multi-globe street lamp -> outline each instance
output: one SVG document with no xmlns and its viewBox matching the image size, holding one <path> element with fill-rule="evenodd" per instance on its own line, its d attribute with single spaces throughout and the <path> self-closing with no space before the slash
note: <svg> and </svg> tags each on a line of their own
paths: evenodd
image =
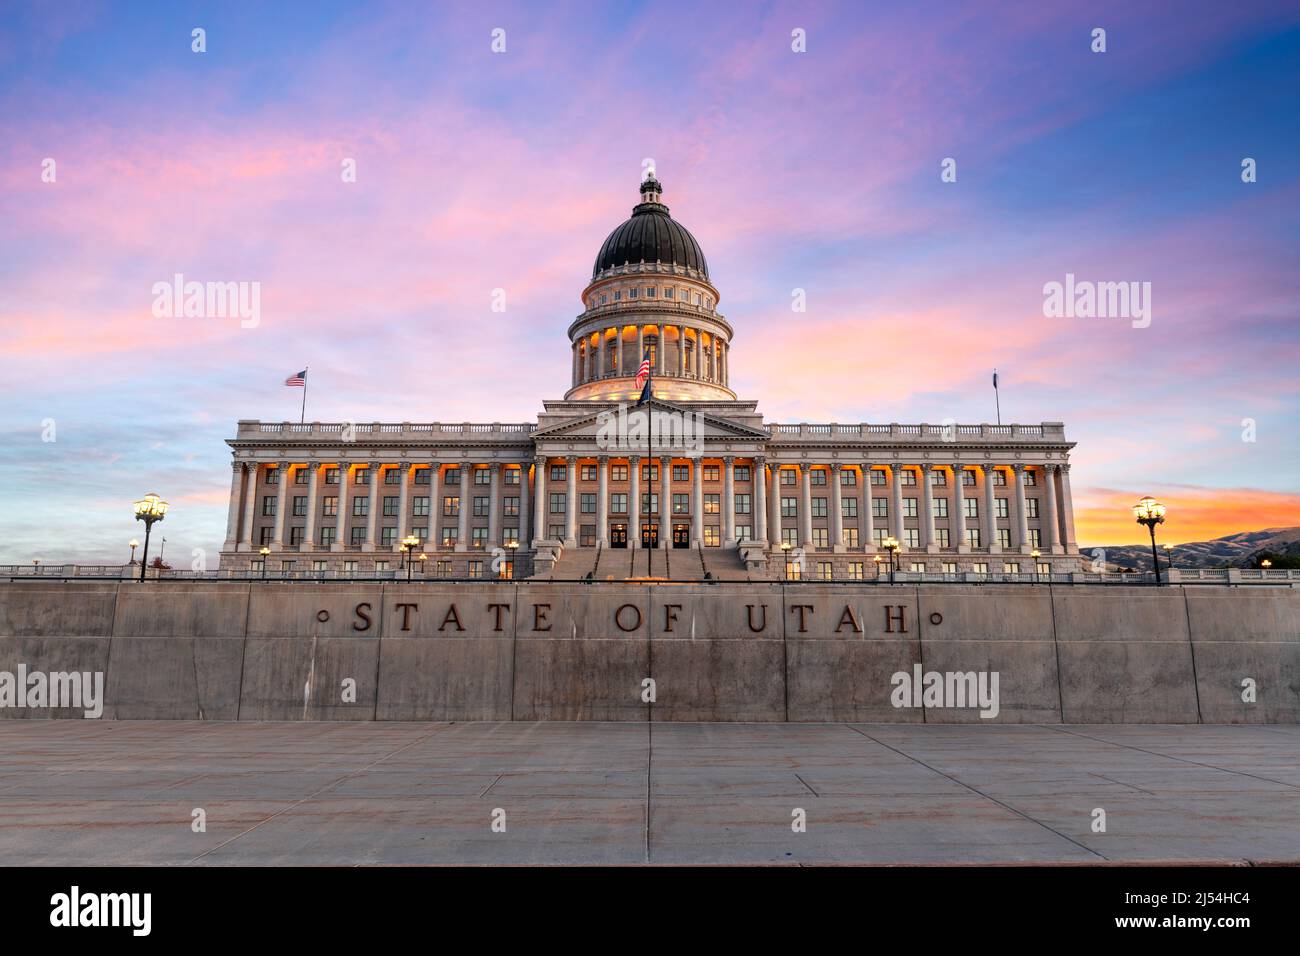
<svg viewBox="0 0 1300 956">
<path fill-rule="evenodd" d="M 408 583 L 411 579 L 415 552 L 420 546 L 420 538 L 414 534 L 410 534 L 401 540 L 401 549 L 405 555 Z"/>
<path fill-rule="evenodd" d="M 890 584 L 895 584 L 895 576 L 896 556 L 900 548 L 900 544 L 896 537 L 890 536 L 883 539 L 881 546 L 889 554 L 890 568 Z"/>
<path fill-rule="evenodd" d="M 145 523 L 146 529 L 146 536 L 141 564 L 140 581 L 144 583 L 147 567 L 147 559 L 151 529 L 154 523 L 163 520 L 168 508 L 168 503 L 160 498 L 157 494 L 151 492 L 142 499 L 134 503 L 134 510 L 136 519 Z"/>
<path fill-rule="evenodd" d="M 1153 564 L 1157 586 L 1161 585 L 1161 573 L 1155 537 L 1155 526 L 1165 522 L 1166 506 L 1150 496 L 1144 496 L 1133 508 L 1133 512 L 1138 523 L 1147 527 L 1150 533 Z"/>
<path fill-rule="evenodd" d="M 1266 571 L 1271 568 L 1272 564 L 1271 559 L 1265 558 L 1260 561 L 1260 568 Z"/>
</svg>

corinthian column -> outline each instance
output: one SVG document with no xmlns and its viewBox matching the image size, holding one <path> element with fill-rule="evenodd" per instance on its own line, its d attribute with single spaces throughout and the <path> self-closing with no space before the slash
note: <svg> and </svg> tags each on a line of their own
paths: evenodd
<svg viewBox="0 0 1300 956">
<path fill-rule="evenodd" d="M 752 460 L 751 470 L 752 486 L 752 517 L 754 524 L 754 540 L 759 541 L 766 541 L 768 534 L 767 520 L 766 471 L 766 462 L 764 457 L 757 457 Z"/>
<path fill-rule="evenodd" d="M 661 550 L 672 547 L 672 523 L 673 519 L 672 502 L 673 479 L 672 474 L 672 457 L 659 458 L 660 472 L 660 521 L 659 538 Z"/>
<path fill-rule="evenodd" d="M 969 552 L 965 539 L 964 491 L 963 482 L 964 468 L 959 464 L 954 464 L 952 469 L 954 486 L 952 505 L 954 512 L 950 517 L 950 527 L 955 538 L 950 544 L 959 553 L 965 554 Z"/>
<path fill-rule="evenodd" d="M 920 470 L 920 480 L 923 486 L 922 504 L 923 510 L 922 520 L 923 524 L 922 545 L 928 554 L 938 552 L 935 529 L 934 504 L 932 480 L 933 464 L 923 463 Z"/>
<path fill-rule="evenodd" d="M 1060 554 L 1063 550 L 1060 545 L 1058 501 L 1056 488 L 1057 464 L 1049 463 L 1043 468 L 1044 482 L 1047 492 L 1046 515 L 1040 515 L 1040 525 L 1043 531 L 1043 548 L 1047 553 Z"/>
<path fill-rule="evenodd" d="M 546 524 L 549 500 L 547 495 L 546 476 L 546 456 L 539 455 L 535 461 L 535 486 L 536 490 L 534 503 L 535 525 L 535 538 L 538 542 L 546 538 Z"/>
<path fill-rule="evenodd" d="M 812 534 L 811 499 L 811 468 L 806 462 L 799 466 L 801 497 L 799 511 L 800 543 L 806 552 L 813 549 Z"/>
<path fill-rule="evenodd" d="M 998 541 L 997 534 L 994 482 L 993 477 L 996 471 L 996 466 L 991 464 L 983 464 L 981 468 L 984 485 L 984 502 L 982 527 L 983 543 L 990 554 L 1000 554 L 1002 549 Z"/>
<path fill-rule="evenodd" d="M 703 528 L 704 524 L 703 513 L 704 509 L 703 498 L 702 464 L 703 460 L 700 456 L 691 459 L 692 480 L 691 507 L 693 548 L 703 548 Z"/>
<path fill-rule="evenodd" d="M 832 486 L 830 507 L 831 531 L 830 535 L 832 548 L 835 553 L 842 553 L 844 549 L 841 476 L 842 464 L 833 462 L 829 470 L 828 479 Z"/>
<path fill-rule="evenodd" d="M 640 463 L 641 459 L 637 456 L 629 456 L 629 495 L 628 510 L 629 532 L 629 548 L 641 548 L 640 529 L 641 518 L 640 513 Z"/>
<path fill-rule="evenodd" d="M 902 470 L 900 466 L 896 464 L 891 466 L 892 497 L 891 508 L 893 515 L 891 521 L 892 529 L 892 535 L 898 540 L 900 553 L 907 550 L 907 546 L 904 531 L 904 525 L 901 474 Z"/>
<path fill-rule="evenodd" d="M 281 551 L 284 546 L 284 531 L 286 520 L 287 493 L 289 484 L 292 479 L 291 473 L 291 464 L 286 461 L 281 461 L 278 466 L 277 475 L 277 500 L 273 540 L 271 546 L 271 551 Z"/>
<path fill-rule="evenodd" d="M 567 456 L 566 461 L 566 474 L 565 547 L 576 547 L 577 541 L 576 466 L 577 460 L 576 456 Z"/>
<path fill-rule="evenodd" d="M 222 551 L 234 551 L 239 537 L 239 527 L 240 505 L 245 483 L 245 469 L 243 461 L 231 460 L 232 476 L 228 511 L 227 532 Z"/>
<path fill-rule="evenodd" d="M 247 478 L 247 493 L 244 506 L 244 521 L 241 538 L 244 551 L 254 551 L 258 550 L 255 540 L 255 524 L 257 500 L 258 496 L 259 464 L 255 462 L 250 462 L 246 464 Z"/>
<path fill-rule="evenodd" d="M 598 495 L 596 509 L 596 517 L 597 545 L 603 548 L 608 546 L 608 468 L 609 460 L 608 456 L 600 456 L 597 463 L 598 477 Z"/>
<path fill-rule="evenodd" d="M 1016 504 L 1016 524 L 1017 532 L 1015 544 L 1021 553 L 1028 554 L 1030 549 L 1028 530 L 1025 487 L 1025 464 L 1015 463 L 1013 469 Z"/>
<path fill-rule="evenodd" d="M 723 547 L 734 548 L 736 544 L 735 517 L 734 456 L 727 456 L 723 459 L 724 471 L 723 498 L 722 516 L 723 522 Z"/>
</svg>

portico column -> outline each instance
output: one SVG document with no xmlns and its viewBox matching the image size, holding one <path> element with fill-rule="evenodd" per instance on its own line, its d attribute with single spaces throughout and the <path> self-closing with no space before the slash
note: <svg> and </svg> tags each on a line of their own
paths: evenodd
<svg viewBox="0 0 1300 956">
<path fill-rule="evenodd" d="M 232 476 L 228 511 L 227 532 L 222 551 L 233 551 L 239 538 L 239 524 L 241 499 L 245 484 L 245 471 L 244 462 L 237 460 L 231 460 Z"/>
<path fill-rule="evenodd" d="M 442 518 L 440 474 L 441 464 L 436 461 L 430 461 L 428 466 L 430 475 L 429 481 L 430 509 L 429 520 L 430 524 L 428 541 L 424 544 L 428 550 L 441 548 L 441 522 Z"/>
<path fill-rule="evenodd" d="M 861 469 L 861 479 L 863 486 L 863 494 L 862 498 L 863 514 L 861 518 L 862 542 L 865 551 L 872 551 L 876 550 L 874 539 L 874 521 L 872 501 L 872 470 L 869 463 L 864 462 Z"/>
<path fill-rule="evenodd" d="M 969 552 L 965 539 L 965 526 L 964 503 L 965 499 L 963 482 L 964 468 L 959 464 L 954 464 L 952 469 L 953 473 L 954 490 L 952 506 L 955 512 L 950 516 L 950 525 L 956 540 L 949 543 L 959 553 L 964 554 Z"/>
<path fill-rule="evenodd" d="M 636 369 L 640 369 L 640 364 L 645 353 L 644 348 L 644 326 L 638 322 L 636 329 L 636 354 L 634 362 L 635 367 L 631 374 L 636 375 Z"/>
<path fill-rule="evenodd" d="M 655 364 L 656 374 L 661 377 L 664 373 L 666 360 L 665 356 L 666 348 L 666 326 L 661 322 L 657 327 L 657 339 L 656 360 Z"/>
<path fill-rule="evenodd" d="M 901 475 L 901 466 L 896 464 L 891 467 L 892 496 L 891 509 L 893 516 L 891 520 L 892 534 L 898 541 L 900 553 L 907 550 L 904 526 Z"/>
<path fill-rule="evenodd" d="M 835 553 L 843 553 L 844 546 L 841 477 L 841 463 L 831 463 L 828 478 L 832 485 L 831 494 L 831 545 Z"/>
<path fill-rule="evenodd" d="M 490 463 L 488 540 L 487 545 L 489 550 L 501 546 L 500 533 L 500 477 L 501 463 L 495 461 Z"/>
<path fill-rule="evenodd" d="M 677 375 L 680 378 L 685 376 L 685 361 L 686 347 L 685 326 L 676 326 L 678 333 L 678 350 Z"/>
<path fill-rule="evenodd" d="M 411 478 L 411 465 L 403 461 L 399 466 L 400 472 L 398 519 L 396 538 L 392 548 L 396 552 L 401 552 L 401 540 L 409 535 L 410 524 L 409 511 L 409 486 Z"/>
<path fill-rule="evenodd" d="M 923 524 L 922 545 L 927 553 L 935 553 L 938 549 L 936 538 L 932 481 L 933 465 L 929 463 L 922 463 L 920 473 L 920 478 L 924 487 L 923 494 Z"/>
<path fill-rule="evenodd" d="M 575 387 L 579 382 L 579 350 L 578 345 L 575 341 L 571 348 L 572 353 L 571 368 L 571 381 Z"/>
<path fill-rule="evenodd" d="M 1029 546 L 1024 472 L 1025 464 L 1015 463 L 1013 467 L 1015 485 L 1017 534 L 1016 545 L 1021 553 L 1029 553 Z"/>
<path fill-rule="evenodd" d="M 597 543 L 600 547 L 608 547 L 608 461 L 608 456 L 600 456 L 597 463 L 598 475 L 598 495 L 596 507 Z"/>
<path fill-rule="evenodd" d="M 258 462 L 250 462 L 246 464 L 247 480 L 247 495 L 244 506 L 244 522 L 242 530 L 242 540 L 245 545 L 244 551 L 252 551 L 257 550 L 254 527 L 258 495 L 259 467 Z"/>
<path fill-rule="evenodd" d="M 567 456 L 566 464 L 565 547 L 576 547 L 577 539 L 576 465 L 578 459 L 574 456 Z"/>
<path fill-rule="evenodd" d="M 812 549 L 811 486 L 811 468 L 806 462 L 799 465 L 801 496 L 799 511 L 800 544 L 805 550 Z"/>
<path fill-rule="evenodd" d="M 605 361 L 606 351 L 606 330 L 602 328 L 598 334 L 597 360 L 598 378 L 604 378 L 606 367 Z"/>
<path fill-rule="evenodd" d="M 629 547 L 638 549 L 641 545 L 640 528 L 640 458 L 636 456 L 629 456 L 629 503 L 628 507 L 629 531 Z"/>
<path fill-rule="evenodd" d="M 1062 552 L 1059 542 L 1059 523 L 1056 484 L 1057 464 L 1049 463 L 1043 467 L 1044 481 L 1047 490 L 1046 515 L 1040 515 L 1040 525 L 1043 531 L 1043 549 L 1049 553 L 1058 554 Z"/>
<path fill-rule="evenodd" d="M 375 461 L 368 464 L 368 510 L 366 522 L 366 548 L 373 552 L 378 550 L 377 529 L 379 507 L 379 494 L 383 478 L 382 463 Z"/>
<path fill-rule="evenodd" d="M 696 358 L 694 379 L 701 382 L 704 378 L 702 329 L 696 328 L 695 330 Z"/>
<path fill-rule="evenodd" d="M 273 539 L 270 550 L 277 551 L 282 550 L 284 545 L 284 532 L 286 517 L 287 491 L 291 479 L 291 463 L 282 460 L 278 465 L 277 476 L 278 482 L 276 512 Z"/>
<path fill-rule="evenodd" d="M 535 519 L 535 541 L 545 540 L 546 534 L 546 524 L 549 502 L 546 486 L 546 456 L 538 456 L 535 461 L 535 501 L 534 505 Z"/>
<path fill-rule="evenodd" d="M 773 462 L 771 466 L 769 503 L 770 511 L 769 534 L 772 547 L 779 548 L 783 538 L 782 512 L 780 497 L 780 462 Z"/>
<path fill-rule="evenodd" d="M 754 537 L 756 541 L 766 541 L 768 533 L 767 526 L 767 504 L 766 487 L 767 479 L 765 458 L 757 457 L 752 460 L 751 474 L 752 478 L 753 500 L 752 505 L 754 526 Z"/>
<path fill-rule="evenodd" d="M 659 459 L 660 471 L 660 524 L 659 537 L 661 549 L 666 549 L 672 547 L 672 523 L 673 519 L 672 504 L 672 490 L 673 486 L 672 471 L 672 457 L 667 457 Z"/>
<path fill-rule="evenodd" d="M 319 505 L 318 495 L 320 468 L 319 464 L 313 461 L 308 464 L 309 473 L 308 488 L 308 502 L 303 543 L 305 550 L 316 550 L 317 546 L 315 531 L 317 527 L 317 513 Z"/>
<path fill-rule="evenodd" d="M 724 470 L 723 501 L 722 515 L 723 519 L 723 547 L 734 548 L 736 544 L 735 514 L 734 471 L 734 456 L 727 456 L 723 458 Z"/>
<path fill-rule="evenodd" d="M 460 476 L 460 483 L 457 542 L 455 550 L 459 552 L 465 552 L 469 550 L 469 529 L 470 517 L 473 507 L 475 469 L 472 462 L 463 461 L 459 464 Z"/>
<path fill-rule="evenodd" d="M 691 507 L 693 548 L 703 548 L 703 517 L 704 505 L 703 500 L 702 457 L 691 458 L 692 480 Z"/>
<path fill-rule="evenodd" d="M 1070 463 L 1062 463 L 1059 467 L 1061 486 L 1061 500 L 1063 524 L 1063 539 L 1065 552 L 1069 554 L 1077 553 L 1078 549 L 1076 540 L 1070 481 Z"/>
<path fill-rule="evenodd" d="M 989 554 L 1001 554 L 1001 549 L 997 535 L 995 500 L 993 477 L 997 467 L 991 464 L 983 464 L 981 468 L 984 484 L 984 501 L 982 529 L 984 539 L 983 543 Z"/>
</svg>

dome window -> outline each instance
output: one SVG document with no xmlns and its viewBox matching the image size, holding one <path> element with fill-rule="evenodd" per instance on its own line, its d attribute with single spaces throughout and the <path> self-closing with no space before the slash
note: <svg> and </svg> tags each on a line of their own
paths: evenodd
<svg viewBox="0 0 1300 956">
<path fill-rule="evenodd" d="M 647 297 L 655 297 L 656 291 L 654 287 L 648 287 L 646 290 Z"/>
</svg>

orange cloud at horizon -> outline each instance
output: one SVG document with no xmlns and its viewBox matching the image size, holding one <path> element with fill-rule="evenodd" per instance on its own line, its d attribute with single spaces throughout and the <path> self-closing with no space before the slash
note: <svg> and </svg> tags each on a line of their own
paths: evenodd
<svg viewBox="0 0 1300 956">
<path fill-rule="evenodd" d="M 1152 494 L 1168 506 L 1166 522 L 1156 530 L 1158 541 L 1177 544 L 1209 540 L 1237 533 L 1274 528 L 1300 526 L 1300 494 L 1245 488 L 1212 488 L 1174 484 L 1163 489 L 1134 491 L 1100 488 L 1082 490 L 1075 494 L 1076 533 L 1080 546 L 1141 544 L 1149 540 L 1147 530 L 1136 523 L 1130 508 L 1145 494 Z"/>
</svg>

